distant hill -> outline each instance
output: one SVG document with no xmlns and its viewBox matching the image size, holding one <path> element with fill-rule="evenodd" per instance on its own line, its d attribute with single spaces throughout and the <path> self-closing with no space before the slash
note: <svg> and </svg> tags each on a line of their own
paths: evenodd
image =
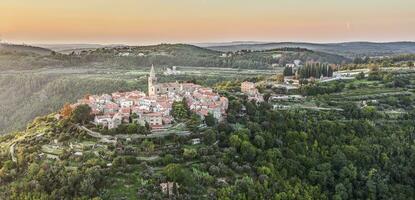
<svg viewBox="0 0 415 200">
<path fill-rule="evenodd" d="M 218 51 L 200 47 L 198 46 L 186 44 L 160 44 L 158 45 L 142 46 L 122 47 L 117 49 L 126 49 L 130 48 L 132 51 L 151 54 L 154 55 L 173 55 L 171 56 L 178 55 L 189 55 L 189 54 L 201 56 L 214 56 L 219 55 L 222 53 Z"/>
<path fill-rule="evenodd" d="M 205 43 L 193 43 L 191 44 L 196 46 L 203 47 L 208 47 L 223 46 L 240 45 L 247 45 L 264 44 L 268 42 L 264 42 L 248 41 L 233 41 L 231 42 L 223 42 Z"/>
<path fill-rule="evenodd" d="M 20 53 L 44 55 L 50 55 L 53 51 L 49 49 L 45 48 L 27 45 L 10 44 L 4 43 L 0 43 L 0 51 L 4 52 L 15 53 Z"/>
<path fill-rule="evenodd" d="M 68 54 L 74 51 L 75 52 L 79 52 L 85 50 L 94 50 L 100 48 L 104 48 L 109 47 L 107 48 L 124 46 L 126 45 L 116 44 L 107 45 L 97 44 L 35 44 L 35 46 L 38 46 L 44 48 L 50 49 L 57 52 L 65 54 Z"/>
<path fill-rule="evenodd" d="M 152 64 L 162 66 L 186 66 L 209 67 L 223 67 L 249 69 L 271 68 L 273 66 L 283 66 L 287 63 L 291 63 L 295 60 L 299 59 L 304 62 L 313 60 L 314 61 L 339 64 L 350 61 L 348 58 L 335 54 L 315 51 L 307 49 L 289 48 L 281 48 L 262 51 L 243 51 L 231 53 L 226 53 L 218 49 L 204 48 L 192 45 L 184 44 L 159 44 L 161 45 L 141 46 L 134 46 L 110 48 L 102 48 L 86 52 L 82 52 L 81 56 L 92 56 L 97 59 L 108 61 L 108 57 L 117 57 L 114 60 L 118 66 L 123 68 L 134 65 L 139 66 L 148 66 Z"/>
<path fill-rule="evenodd" d="M 105 68 L 134 69 L 151 66 L 153 64 L 157 66 L 167 67 L 176 66 L 211 67 L 250 69 L 267 69 L 284 65 L 298 59 L 304 62 L 309 61 L 314 61 L 339 64 L 351 61 L 350 59 L 336 54 L 305 49 L 301 50 L 297 48 L 282 48 L 263 51 L 244 51 L 231 53 L 227 53 L 220 51 L 187 44 L 158 44 L 160 45 L 140 46 L 115 46 L 87 49 L 80 49 L 76 51 L 69 50 L 64 54 L 60 53 L 52 54 L 53 51 L 47 49 L 36 47 L 29 47 L 43 53 L 44 54 L 24 54 L 14 53 L 0 54 L 0 69 L 31 69 L 61 67 L 76 67 L 93 65 Z"/>
<path fill-rule="evenodd" d="M 362 42 L 331 43 L 306 43 L 284 42 L 279 43 L 274 43 L 244 44 L 239 44 L 229 43 L 225 45 L 220 46 L 214 45 L 206 47 L 213 50 L 224 51 L 254 50 L 265 50 L 288 47 L 293 47 L 306 48 L 312 50 L 341 55 L 351 58 L 359 56 L 386 56 L 391 55 L 402 54 L 415 53 L 415 42 L 394 42 L 384 43 Z"/>
</svg>

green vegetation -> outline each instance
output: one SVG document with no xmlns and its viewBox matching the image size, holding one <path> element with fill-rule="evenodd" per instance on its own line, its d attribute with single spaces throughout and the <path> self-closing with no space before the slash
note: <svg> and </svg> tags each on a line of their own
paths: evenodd
<svg viewBox="0 0 415 200">
<path fill-rule="evenodd" d="M 185 119 L 188 119 L 191 114 L 190 110 L 187 105 L 187 104 L 185 99 L 181 101 L 175 101 L 172 106 L 172 111 L 171 115 L 177 120 L 181 121 Z"/>
<path fill-rule="evenodd" d="M 299 77 L 303 79 L 305 78 L 306 79 L 312 77 L 316 78 L 320 78 L 321 76 L 326 77 L 332 77 L 333 75 L 333 70 L 329 65 L 325 64 L 315 63 L 311 63 L 313 64 L 307 64 L 304 66 L 299 68 L 298 71 Z"/>
<path fill-rule="evenodd" d="M 90 136 L 73 122 L 83 122 L 72 118 L 57 120 L 51 115 L 37 119 L 22 132 L 11 133 L 0 138 L 0 198 L 13 199 L 35 198 L 42 199 L 78 198 L 83 199 L 166 199 L 169 195 L 162 192 L 161 184 L 171 183 L 169 194 L 176 199 L 359 199 L 410 199 L 414 197 L 415 179 L 413 172 L 415 155 L 413 149 L 415 145 L 413 136 L 415 116 L 414 73 L 407 71 L 381 72 L 357 79 L 322 83 L 305 83 L 298 92 L 307 94 L 306 98 L 294 101 L 280 102 L 293 107 L 283 110 L 274 110 L 271 103 L 264 102 L 259 104 L 247 101 L 237 90 L 239 80 L 220 82 L 215 86 L 230 99 L 227 119 L 219 123 L 206 117 L 205 121 L 208 126 L 199 126 L 202 122 L 198 117 L 188 112 L 182 101 L 174 104 L 175 117 L 185 122 L 173 126 L 170 133 L 148 138 L 134 137 L 137 127 L 126 126 L 127 137 L 119 137 L 116 144 L 106 143 Z M 186 129 L 191 130 L 189 135 L 174 134 Z M 72 117 L 76 116 L 81 110 L 72 111 Z M 381 77 L 375 79 L 369 78 L 374 75 Z M 117 131 L 113 135 L 124 134 Z"/>
<path fill-rule="evenodd" d="M 92 120 L 92 116 L 90 114 L 92 110 L 88 105 L 79 105 L 81 106 L 77 106 L 72 112 L 70 118 L 71 121 L 75 123 L 85 124 L 90 121 Z"/>
<path fill-rule="evenodd" d="M 273 96 L 282 94 L 272 88 L 259 88 L 269 102 L 258 103 L 247 101 L 247 97 L 240 92 L 240 83 L 245 80 L 264 83 L 273 79 L 266 76 L 276 73 L 271 68 L 272 63 L 283 64 L 297 58 L 308 59 L 321 53 L 299 48 L 285 48 L 263 51 L 241 51 L 222 58 L 221 52 L 185 45 L 156 45 L 158 46 L 104 48 L 67 55 L 53 53 L 45 54 L 14 52 L 0 53 L 0 114 L 0 132 L 11 132 L 0 137 L 0 199 L 228 199 L 413 199 L 415 195 L 415 145 L 414 141 L 415 123 L 415 72 L 410 66 L 413 57 L 408 55 L 378 60 L 361 58 L 355 59 L 353 64 L 343 65 L 343 69 L 366 68 L 370 70 L 356 70 L 355 79 L 326 82 L 302 81 L 298 90 L 281 92 L 298 96 L 274 101 Z M 124 124 L 117 129 L 109 130 L 89 124 L 89 107 L 83 106 L 73 110 L 66 106 L 61 110 L 65 117 L 58 120 L 53 115 L 67 102 L 74 102 L 85 95 L 108 93 L 116 91 L 145 90 L 148 67 L 153 63 L 160 66 L 185 65 L 196 67 L 179 67 L 185 74 L 174 76 L 160 76 L 161 82 L 177 80 L 188 81 L 212 87 L 230 100 L 226 120 L 218 122 L 209 114 L 203 121 L 197 114 L 191 113 L 184 102 L 174 102 L 172 114 L 178 122 L 167 129 L 150 132 L 148 125 Z M 317 76 L 325 73 L 324 66 L 305 67 L 303 77 Z M 137 55 L 141 53 L 146 56 L 119 56 L 119 52 L 128 52 Z M 277 62 L 274 54 L 283 54 Z M 162 185 L 169 190 L 168 194 L 162 191 Z M 30 121 L 25 130 L 20 129 Z M 321 55 L 320 60 L 330 59 Z M 342 58 L 326 55 L 333 59 Z M 94 132 L 102 133 L 95 137 Z M 31 65 L 35 60 L 40 63 Z"/>
</svg>

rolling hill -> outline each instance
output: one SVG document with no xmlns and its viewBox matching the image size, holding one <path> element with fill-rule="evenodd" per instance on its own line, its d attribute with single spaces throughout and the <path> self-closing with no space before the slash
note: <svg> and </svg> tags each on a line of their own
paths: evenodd
<svg viewBox="0 0 415 200">
<path fill-rule="evenodd" d="M 51 54 L 53 51 L 49 49 L 35 46 L 25 45 L 10 44 L 4 43 L 0 43 L 0 52 L 5 53 L 11 53 L 28 54 L 47 55 Z"/>
<path fill-rule="evenodd" d="M 270 68 L 276 64 L 283 66 L 287 63 L 292 62 L 298 58 L 305 62 L 310 60 L 337 64 L 350 61 L 349 59 L 342 56 L 330 53 L 314 51 L 315 50 L 292 48 L 280 48 L 263 51 L 264 50 L 252 51 L 242 51 L 226 54 L 222 49 L 214 49 L 204 48 L 192 45 L 184 44 L 159 44 L 161 45 L 143 46 L 135 46 L 111 48 L 102 48 L 87 52 L 83 52 L 84 55 L 93 56 L 97 58 L 102 58 L 115 57 L 116 62 L 121 66 L 127 66 L 133 63 L 140 66 L 148 66 L 152 64 L 164 66 L 185 66 L 208 67 L 240 68 L 243 69 L 261 69 Z M 279 54 L 276 59 L 275 54 Z"/>
<path fill-rule="evenodd" d="M 231 43 L 222 45 L 212 44 L 211 46 L 203 45 L 207 48 L 214 50 L 223 51 L 258 50 L 265 50 L 288 47 L 293 47 L 306 48 L 312 50 L 341 55 L 351 58 L 358 56 L 384 56 L 400 54 L 404 54 L 415 53 L 415 42 L 396 42 L 384 43 L 362 42 L 329 43 L 306 43 L 284 42 L 279 43 L 262 43 L 258 44 L 244 43 L 237 44 Z"/>
</svg>

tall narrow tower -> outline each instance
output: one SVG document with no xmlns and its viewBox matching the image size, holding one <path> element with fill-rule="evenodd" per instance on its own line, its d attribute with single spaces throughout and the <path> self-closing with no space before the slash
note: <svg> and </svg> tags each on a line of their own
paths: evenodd
<svg viewBox="0 0 415 200">
<path fill-rule="evenodd" d="M 154 64 L 153 66 L 152 64 L 150 74 L 148 78 L 148 94 L 149 96 L 153 96 L 156 95 L 156 89 L 155 87 L 157 83 L 157 79 L 154 68 Z"/>
</svg>

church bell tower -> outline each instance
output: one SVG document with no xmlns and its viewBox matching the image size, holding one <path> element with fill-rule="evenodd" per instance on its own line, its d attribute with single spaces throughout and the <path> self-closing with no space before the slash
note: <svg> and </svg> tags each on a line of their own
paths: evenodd
<svg viewBox="0 0 415 200">
<path fill-rule="evenodd" d="M 157 79 L 154 68 L 154 64 L 153 66 L 152 64 L 150 74 L 148 78 L 148 94 L 149 96 L 153 96 L 156 95 L 156 89 L 155 87 L 157 83 Z"/>
</svg>

